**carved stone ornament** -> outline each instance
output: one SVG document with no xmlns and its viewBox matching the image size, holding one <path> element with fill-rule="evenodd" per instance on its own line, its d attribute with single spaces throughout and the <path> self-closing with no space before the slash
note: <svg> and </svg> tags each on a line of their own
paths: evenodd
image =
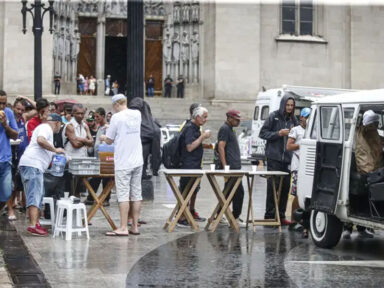
<svg viewBox="0 0 384 288">
<path fill-rule="evenodd" d="M 145 0 L 144 3 L 145 15 L 150 16 L 163 16 L 165 15 L 164 4 L 163 6 L 163 1 L 159 0 Z"/>
</svg>

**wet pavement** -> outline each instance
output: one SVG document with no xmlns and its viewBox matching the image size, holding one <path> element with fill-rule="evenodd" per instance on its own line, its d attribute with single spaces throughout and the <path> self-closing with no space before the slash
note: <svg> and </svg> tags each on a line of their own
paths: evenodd
<svg viewBox="0 0 384 288">
<path fill-rule="evenodd" d="M 176 228 L 174 232 L 168 233 L 161 228 L 175 205 L 175 199 L 163 176 L 154 178 L 155 196 L 154 202 L 145 202 L 142 209 L 142 218 L 149 223 L 141 227 L 141 236 L 119 237 L 107 237 L 103 234 L 110 229 L 108 223 L 99 210 L 89 226 L 91 240 L 76 235 L 72 240 L 32 237 L 26 233 L 27 222 L 22 214 L 18 214 L 19 219 L 13 224 L 24 241 L 31 254 L 52 287 L 346 287 L 382 287 L 384 262 L 384 238 L 382 233 L 377 232 L 374 239 L 360 240 L 353 236 L 351 240 L 342 240 L 338 246 L 331 250 L 320 249 L 315 247 L 310 240 L 302 239 L 300 233 L 290 232 L 285 227 L 280 235 L 277 229 L 257 227 L 255 232 L 242 229 L 240 235 L 222 226 L 212 233 L 203 231 L 204 223 L 200 223 L 201 233 L 195 233 L 187 228 Z M 201 191 L 199 193 L 196 207 L 201 216 L 208 217 L 217 202 L 207 180 L 203 178 Z M 264 211 L 265 195 L 265 179 L 256 179 L 254 195 L 254 204 L 256 217 L 262 217 Z M 115 222 L 119 223 L 119 214 L 115 195 L 112 195 L 111 204 L 107 209 Z M 245 196 L 242 218 L 245 219 L 248 197 Z"/>
</svg>

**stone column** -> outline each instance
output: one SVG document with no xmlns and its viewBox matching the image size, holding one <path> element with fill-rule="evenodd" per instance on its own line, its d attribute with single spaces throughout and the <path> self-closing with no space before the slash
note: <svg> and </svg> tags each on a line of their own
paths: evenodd
<svg viewBox="0 0 384 288">
<path fill-rule="evenodd" d="M 127 27 L 127 85 L 126 83 L 128 100 L 137 97 L 144 98 L 144 56 L 143 52 L 144 48 L 144 9 L 142 0 L 128 0 Z"/>
<path fill-rule="evenodd" d="M 101 15 L 98 17 L 97 26 L 97 32 L 96 39 L 97 43 L 96 54 L 96 69 L 97 89 L 97 96 L 104 96 L 105 86 L 104 80 L 105 64 L 105 15 Z"/>
</svg>

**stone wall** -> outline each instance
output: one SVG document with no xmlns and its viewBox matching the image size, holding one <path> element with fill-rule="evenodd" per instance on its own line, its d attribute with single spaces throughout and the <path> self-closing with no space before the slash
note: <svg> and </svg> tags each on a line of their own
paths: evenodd
<svg viewBox="0 0 384 288">
<path fill-rule="evenodd" d="M 317 37 L 309 37 L 308 41 L 299 42 L 300 38 L 293 39 L 289 42 L 277 41 L 280 31 L 280 5 L 262 5 L 261 10 L 261 24 L 262 30 L 261 34 L 262 44 L 260 49 L 261 59 L 260 73 L 261 77 L 260 84 L 268 89 L 271 88 L 281 87 L 282 84 L 346 88 L 350 88 L 350 84 L 346 77 L 349 63 L 346 54 L 349 48 L 348 33 L 348 8 L 344 7 L 330 6 L 324 7 L 324 19 L 319 19 L 319 25 L 323 25 L 324 34 Z"/>
<path fill-rule="evenodd" d="M 351 9 L 352 27 L 351 41 L 352 45 L 351 53 L 352 59 L 351 68 L 352 88 L 357 89 L 361 89 L 384 88 L 384 82 L 383 72 L 384 68 L 384 32 L 383 28 L 384 22 L 384 6 L 372 6 L 368 7 L 354 7 Z"/>
<path fill-rule="evenodd" d="M 247 100 L 255 98 L 259 87 L 259 77 L 260 65 L 259 60 L 260 32 L 260 8 L 260 4 L 232 4 L 218 3 L 216 6 L 216 42 L 215 47 L 216 51 L 214 60 L 216 65 L 215 86 L 215 99 L 222 99 Z"/>
<path fill-rule="evenodd" d="M 2 2 L 4 17 L 0 18 L 4 25 L 4 33 L 2 33 L 4 44 L 3 49 L 0 49 L 0 58 L 3 58 L 3 62 L 0 66 L 4 72 L 0 74 L 2 81 L 4 90 L 9 94 L 29 94 L 33 93 L 34 85 L 34 38 L 32 30 L 32 18 L 30 14 L 27 15 L 27 32 L 24 36 L 22 32 L 22 16 L 20 12 L 22 6 L 19 1 L 15 2 Z M 44 21 L 44 31 L 42 39 L 42 47 L 43 94 L 50 94 L 52 89 L 53 73 L 52 51 L 53 47 L 52 35 L 48 32 L 49 26 L 49 18 L 46 14 Z"/>
</svg>

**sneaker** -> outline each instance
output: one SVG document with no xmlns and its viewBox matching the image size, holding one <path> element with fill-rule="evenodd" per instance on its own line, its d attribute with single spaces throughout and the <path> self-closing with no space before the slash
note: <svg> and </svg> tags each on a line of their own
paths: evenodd
<svg viewBox="0 0 384 288">
<path fill-rule="evenodd" d="M 197 222 L 205 222 L 206 220 L 206 218 L 200 217 L 198 213 L 195 211 L 193 212 L 192 210 L 191 212 L 194 218 Z"/>
<path fill-rule="evenodd" d="M 357 237 L 361 239 L 370 239 L 374 237 L 373 234 L 370 233 L 365 230 L 361 231 L 358 231 L 358 235 Z"/>
<path fill-rule="evenodd" d="M 103 203 L 103 207 L 109 207 L 110 205 L 109 201 L 104 201 Z"/>
<path fill-rule="evenodd" d="M 42 227 L 39 222 L 37 224 L 36 222 L 36 227 L 37 227 L 42 230 L 43 230 L 48 233 L 48 230 L 47 229 Z"/>
<path fill-rule="evenodd" d="M 92 200 L 86 199 L 84 202 L 85 205 L 93 205 L 94 203 L 94 201 Z"/>
<path fill-rule="evenodd" d="M 223 216 L 219 222 L 219 225 L 224 225 L 228 226 L 229 224 L 229 223 L 225 216 Z"/>
<path fill-rule="evenodd" d="M 284 218 L 282 219 L 281 220 L 281 226 L 288 226 L 292 224 L 292 222 Z"/>
<path fill-rule="evenodd" d="M 35 227 L 31 226 L 27 228 L 27 231 L 31 234 L 35 236 L 47 236 L 48 234 L 48 233 L 45 229 L 41 228 L 41 226 L 36 225 Z"/>
<path fill-rule="evenodd" d="M 236 220 L 239 227 L 240 228 L 246 228 L 246 223 L 241 219 L 240 218 L 236 219 Z"/>
<path fill-rule="evenodd" d="M 342 238 L 346 240 L 350 240 L 351 238 L 351 231 L 349 230 L 345 230 L 342 235 Z"/>
<path fill-rule="evenodd" d="M 180 227 L 185 227 L 183 228 L 189 227 L 190 227 L 190 226 L 189 222 L 185 219 L 184 220 L 180 220 L 177 222 L 177 226 Z"/>
</svg>

